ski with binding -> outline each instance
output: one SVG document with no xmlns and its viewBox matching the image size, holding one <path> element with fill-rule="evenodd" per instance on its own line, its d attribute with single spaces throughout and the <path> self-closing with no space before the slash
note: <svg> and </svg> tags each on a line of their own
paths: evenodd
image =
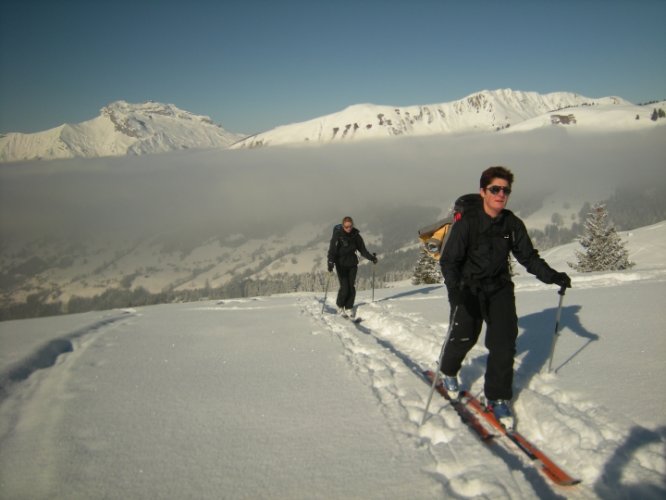
<svg viewBox="0 0 666 500">
<path fill-rule="evenodd" d="M 554 483 L 560 486 L 572 486 L 580 483 L 580 479 L 575 479 L 553 462 L 546 454 L 517 431 L 509 431 L 497 420 L 492 412 L 475 397 L 467 391 L 461 391 L 459 399 L 455 400 L 450 397 L 440 380 L 435 387 L 436 391 L 448 400 L 464 422 L 486 443 L 492 442 L 492 438 L 505 437 L 515 446 L 505 448 L 513 450 L 518 449 L 528 457 L 533 464 L 539 468 L 544 475 Z M 435 373 L 431 370 L 425 370 L 423 374 L 426 381 L 432 383 Z M 493 433 L 480 422 L 480 417 L 493 429 Z"/>
<path fill-rule="evenodd" d="M 448 401 L 449 401 L 464 423 L 474 431 L 482 441 L 486 442 L 494 437 L 494 436 L 479 420 L 476 415 L 472 412 L 458 399 L 452 399 L 439 379 L 434 389 Z M 426 381 L 432 384 L 435 376 L 434 372 L 430 370 L 425 370 L 423 373 Z"/>
<path fill-rule="evenodd" d="M 541 450 L 527 439 L 521 434 L 515 430 L 507 430 L 495 417 L 493 413 L 474 396 L 467 391 L 460 391 L 461 400 L 465 406 L 472 409 L 476 414 L 483 418 L 491 427 L 502 435 L 507 437 L 510 441 L 534 463 L 538 466 L 545 475 L 556 484 L 562 486 L 572 486 L 580 483 L 580 479 L 575 479 L 557 465 Z"/>
</svg>

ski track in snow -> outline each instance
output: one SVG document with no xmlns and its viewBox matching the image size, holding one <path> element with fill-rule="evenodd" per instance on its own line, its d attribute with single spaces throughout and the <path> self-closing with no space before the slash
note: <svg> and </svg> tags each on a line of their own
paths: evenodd
<svg viewBox="0 0 666 500">
<path fill-rule="evenodd" d="M 62 437 L 59 431 L 59 425 L 64 414 L 67 400 L 72 396 L 65 389 L 72 376 L 71 367 L 79 361 L 88 349 L 103 338 L 108 332 L 132 321 L 138 314 L 132 309 L 126 309 L 121 312 L 117 311 L 98 320 L 51 340 L 22 359 L 0 374 L 0 402 L 3 406 L 3 412 L 7 417 L 0 425 L 0 446 L 11 450 L 22 434 L 31 434 L 25 449 L 20 452 L 32 456 L 39 466 L 41 477 L 32 479 L 31 498 L 41 498 L 58 497 L 46 485 L 49 479 L 57 475 L 56 466 L 58 462 L 58 445 Z M 5 498 L 5 477 L 19 477 L 24 464 L 20 460 L 4 462 L 0 483 L 0 497 Z M 16 384 L 23 385 L 16 395 L 12 393 Z M 113 341 L 104 340 L 103 344 L 108 347 Z"/>
<path fill-rule="evenodd" d="M 556 497 L 538 473 L 521 465 L 514 455 L 494 459 L 493 467 L 488 466 L 492 456 L 481 441 L 467 430 L 457 415 L 440 396 L 433 397 L 428 420 L 420 427 L 421 420 L 429 389 L 412 370 L 430 364 L 415 355 L 417 349 L 398 350 L 389 339 L 391 335 L 382 335 L 374 331 L 414 337 L 410 332 L 432 331 L 417 335 L 413 346 L 421 346 L 433 353 L 437 349 L 435 328 L 424 326 L 418 317 L 383 312 L 391 308 L 389 304 L 362 307 L 363 322 L 358 327 L 330 314 L 321 315 L 321 305 L 313 300 L 308 309 L 313 317 L 321 316 L 321 321 L 339 337 L 349 363 L 371 388 L 395 433 L 402 433 L 427 450 L 433 461 L 432 470 L 425 471 L 442 483 L 446 497 L 525 498 L 537 492 L 542 499 Z M 514 474 L 508 469 L 507 461 L 514 470 L 521 470 L 526 474 Z M 531 487 L 525 476 L 532 482 Z"/>
<path fill-rule="evenodd" d="M 93 336 L 98 335 L 113 325 L 135 314 L 133 310 L 128 309 L 123 312 L 109 316 L 64 335 L 49 341 L 24 358 L 6 370 L 0 373 L 0 404 L 6 398 L 12 385 L 25 380 L 36 371 L 53 366 L 58 362 L 58 358 L 63 354 L 81 350 Z"/>
<path fill-rule="evenodd" d="M 497 445 L 507 446 L 506 440 L 496 438 L 493 447 L 483 443 L 470 431 L 444 399 L 435 393 L 424 426 L 420 425 L 430 388 L 417 378 L 419 369 L 434 368 L 449 324 L 434 324 L 416 313 L 397 310 L 389 297 L 370 303 L 359 302 L 358 314 L 364 320 L 357 326 L 332 314 L 333 308 L 327 307 L 323 315 L 321 302 L 315 298 L 302 298 L 303 312 L 340 338 L 348 363 L 372 390 L 395 433 L 405 434 L 432 456 L 433 466 L 428 472 L 442 484 L 447 497 L 522 498 L 536 496 L 540 498 L 597 498 L 600 491 L 609 498 L 625 496 L 604 483 L 604 473 L 609 473 L 608 457 L 615 457 L 630 431 L 621 423 L 611 420 L 612 412 L 588 399 L 577 398 L 576 394 L 559 389 L 555 374 L 541 373 L 532 377 L 527 387 L 521 387 L 513 403 L 518 429 L 571 475 L 583 481 L 576 487 L 553 486 L 519 455 Z M 664 462 L 663 443 L 666 431 L 644 429 L 642 437 L 635 436 L 635 444 L 641 447 L 640 453 L 614 472 L 632 484 L 663 484 Z M 466 359 L 460 374 L 462 384 L 478 396 L 482 394 L 486 352 L 481 338 Z M 442 300 L 442 318 L 446 318 L 448 310 L 442 292 L 424 296 L 400 297 L 400 303 L 419 300 Z M 515 386 L 521 386 L 520 361 L 517 357 Z M 649 486 L 639 492 L 651 491 Z"/>
</svg>

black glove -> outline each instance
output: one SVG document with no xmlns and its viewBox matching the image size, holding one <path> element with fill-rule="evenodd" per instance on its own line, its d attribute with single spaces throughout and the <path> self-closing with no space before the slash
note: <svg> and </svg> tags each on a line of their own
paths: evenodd
<svg viewBox="0 0 666 500">
<path fill-rule="evenodd" d="M 571 279 L 566 273 L 562 272 L 556 272 L 551 279 L 552 283 L 557 285 L 563 288 L 571 288 Z"/>
<path fill-rule="evenodd" d="M 378 260 L 376 256 L 377 255 L 372 255 L 374 256 L 370 259 L 373 264 L 377 264 Z"/>
<path fill-rule="evenodd" d="M 334 262 L 330 262 L 329 260 L 328 265 L 328 271 L 329 273 L 333 271 L 334 266 Z"/>
</svg>

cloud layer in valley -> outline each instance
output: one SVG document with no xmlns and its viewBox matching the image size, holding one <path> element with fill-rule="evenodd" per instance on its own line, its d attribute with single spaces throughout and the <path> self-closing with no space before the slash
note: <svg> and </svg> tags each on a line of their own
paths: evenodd
<svg viewBox="0 0 666 500">
<path fill-rule="evenodd" d="M 14 163 L 0 167 L 0 232 L 5 242 L 32 241 L 50 235 L 71 238 L 96 236 L 117 238 L 164 237 L 186 240 L 281 231 L 301 223 L 310 222 L 327 225 L 350 213 L 361 224 L 379 211 L 409 205 L 438 206 L 444 213 L 458 194 L 477 189 L 479 173 L 485 166 L 500 164 L 510 167 L 517 175 L 510 207 L 516 210 L 550 194 L 559 193 L 563 198 L 593 202 L 608 197 L 618 186 L 665 186 L 666 178 L 663 168 L 666 151 L 663 126 L 653 131 L 632 134 L 576 135 L 557 129 L 519 134 L 478 135 L 453 138 L 421 138 L 319 147 L 190 151 L 152 156 Z"/>
</svg>

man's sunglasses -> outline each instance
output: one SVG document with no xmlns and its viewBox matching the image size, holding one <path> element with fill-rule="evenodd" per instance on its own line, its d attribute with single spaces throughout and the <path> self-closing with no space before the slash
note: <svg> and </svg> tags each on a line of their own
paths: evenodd
<svg viewBox="0 0 666 500">
<path fill-rule="evenodd" d="M 507 197 L 511 194 L 511 188 L 507 186 L 501 186 L 493 185 L 486 188 L 484 188 L 492 194 L 497 196 L 502 190 Z"/>
</svg>

